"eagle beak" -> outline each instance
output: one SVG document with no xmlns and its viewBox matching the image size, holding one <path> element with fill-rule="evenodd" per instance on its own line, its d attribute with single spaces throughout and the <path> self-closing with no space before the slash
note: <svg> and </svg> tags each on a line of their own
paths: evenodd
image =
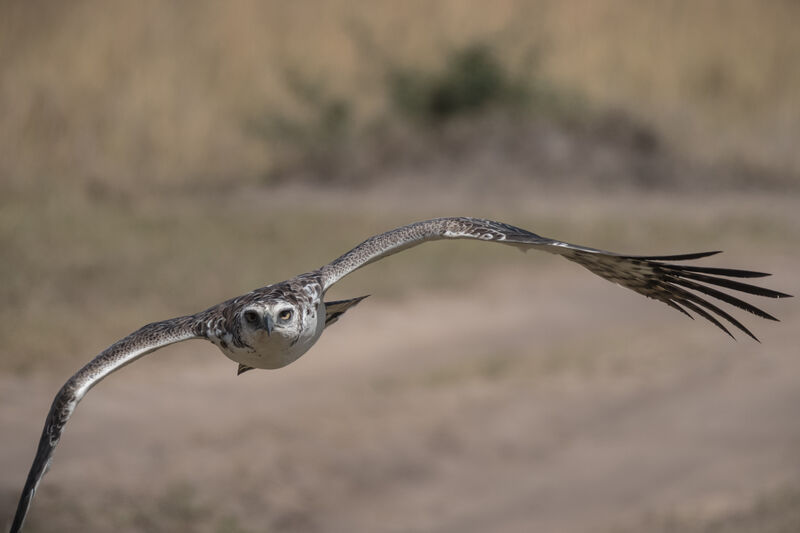
<svg viewBox="0 0 800 533">
<path fill-rule="evenodd" d="M 265 314 L 264 322 L 264 326 L 268 335 L 269 336 L 270 336 L 274 328 L 274 322 L 270 314 L 266 313 L 268 314 Z"/>
</svg>

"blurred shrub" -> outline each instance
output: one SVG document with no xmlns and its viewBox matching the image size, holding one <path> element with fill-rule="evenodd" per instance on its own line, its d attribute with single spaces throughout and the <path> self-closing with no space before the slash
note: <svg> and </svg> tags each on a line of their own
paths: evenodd
<svg viewBox="0 0 800 533">
<path fill-rule="evenodd" d="M 358 101 L 334 94 L 325 79 L 313 79 L 294 70 L 285 71 L 284 82 L 296 105 L 278 109 L 269 109 L 247 124 L 250 130 L 266 142 L 273 159 L 265 177 L 269 182 L 295 180 L 342 184 L 361 184 L 403 170 L 419 175 L 421 169 L 430 168 L 432 172 L 467 179 L 468 172 L 481 173 L 472 162 L 477 161 L 507 175 L 534 176 L 554 182 L 581 180 L 606 189 L 618 183 L 650 189 L 676 183 L 677 174 L 688 174 L 682 166 L 674 164 L 657 131 L 626 112 L 594 109 L 578 94 L 552 84 L 540 74 L 536 54 L 514 70 L 505 64 L 492 46 L 480 41 L 446 51 L 437 66 L 426 68 L 401 66 L 385 59 L 371 63 L 378 71 L 375 100 L 385 103 L 369 116 L 356 116 L 369 85 L 362 86 Z"/>
<path fill-rule="evenodd" d="M 474 122 L 487 114 L 500 112 L 512 116 L 546 116 L 562 121 L 582 113 L 581 100 L 555 88 L 537 75 L 536 62 L 530 61 L 516 72 L 505 65 L 493 47 L 484 42 L 474 42 L 444 52 L 438 66 L 426 69 L 400 65 L 384 58 L 368 60 L 364 63 L 378 73 L 375 100 L 385 104 L 370 116 L 355 119 L 353 111 L 359 103 L 333 94 L 323 79 L 313 79 L 295 70 L 284 71 L 284 85 L 296 102 L 292 109 L 268 109 L 246 123 L 248 131 L 268 142 L 273 164 L 266 174 L 268 181 L 280 180 L 288 176 L 308 178 L 318 181 L 355 181 L 358 174 L 371 172 L 378 165 L 390 165 L 398 159 L 419 157 L 419 139 L 428 138 L 421 144 L 436 152 L 443 137 L 436 135 L 451 122 L 466 120 Z"/>
<path fill-rule="evenodd" d="M 386 90 L 389 102 L 399 115 L 434 123 L 438 123 L 462 115 L 471 115 L 491 107 L 520 107 L 526 102 L 529 90 L 526 84 L 520 79 L 515 78 L 498 59 L 493 49 L 481 42 L 453 50 L 446 56 L 443 68 L 438 72 L 429 72 L 418 69 L 398 67 L 390 69 L 386 77 Z"/>
<path fill-rule="evenodd" d="M 498 56 L 495 48 L 483 42 L 477 42 L 446 52 L 441 68 L 429 71 L 413 68 L 392 66 L 387 69 L 385 87 L 386 97 L 393 111 L 401 117 L 424 122 L 426 125 L 439 124 L 461 117 L 472 117 L 488 111 L 503 111 L 515 114 L 521 113 L 528 118 L 545 117 L 561 122 L 570 122 L 587 116 L 588 109 L 583 100 L 577 94 L 554 85 L 540 75 L 537 53 L 530 53 L 522 65 L 515 70 L 506 65 Z"/>
</svg>

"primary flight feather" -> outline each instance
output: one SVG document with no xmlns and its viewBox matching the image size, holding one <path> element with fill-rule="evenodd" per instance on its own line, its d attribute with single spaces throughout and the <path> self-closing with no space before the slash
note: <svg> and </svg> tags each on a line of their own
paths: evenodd
<svg viewBox="0 0 800 533">
<path fill-rule="evenodd" d="M 39 483 L 51 462 L 54 450 L 74 409 L 90 388 L 114 371 L 146 354 L 173 343 L 191 339 L 205 339 L 217 345 L 223 354 L 238 364 L 237 374 L 254 369 L 276 369 L 295 361 L 316 343 L 326 327 L 367 296 L 332 302 L 324 302 L 325 292 L 339 280 L 360 267 L 424 242 L 445 239 L 475 239 L 514 246 L 523 250 L 536 249 L 560 255 L 602 277 L 645 296 L 658 300 L 691 317 L 692 312 L 708 320 L 731 336 L 730 326 L 757 340 L 748 328 L 708 298 L 715 299 L 769 320 L 776 320 L 773 316 L 722 289 L 775 298 L 790 297 L 784 293 L 741 282 L 735 279 L 765 277 L 766 273 L 735 269 L 678 265 L 671 262 L 703 258 L 720 252 L 710 252 L 662 256 L 630 256 L 571 244 L 543 237 L 523 229 L 500 222 L 464 217 L 452 217 L 417 222 L 371 237 L 332 262 L 318 269 L 228 300 L 198 313 L 149 324 L 110 346 L 72 376 L 57 393 L 45 421 L 44 429 L 11 526 L 12 533 L 20 531 Z"/>
</svg>

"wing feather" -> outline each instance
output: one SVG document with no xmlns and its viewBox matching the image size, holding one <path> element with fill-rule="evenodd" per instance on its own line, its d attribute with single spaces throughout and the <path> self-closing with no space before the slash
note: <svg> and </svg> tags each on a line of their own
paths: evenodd
<svg viewBox="0 0 800 533">
<path fill-rule="evenodd" d="M 732 338 L 736 338 L 733 335 L 718 319 L 708 312 L 690 301 L 686 300 L 682 300 L 681 304 L 704 318 L 709 321 L 720 329 Z M 688 312 L 685 313 L 691 317 Z"/>
<path fill-rule="evenodd" d="M 473 239 L 510 245 L 523 249 L 536 249 L 560 255 L 583 266 L 595 274 L 645 296 L 658 300 L 691 317 L 687 309 L 708 320 L 732 336 L 714 314 L 732 324 L 738 329 L 757 340 L 745 326 L 719 307 L 691 291 L 695 291 L 729 304 L 766 319 L 776 320 L 773 316 L 747 302 L 709 286 L 711 285 L 735 291 L 771 298 L 791 297 L 787 294 L 727 278 L 756 278 L 770 275 L 762 272 L 724 268 L 680 265 L 666 262 L 695 260 L 720 253 L 716 251 L 654 256 L 640 256 L 624 255 L 547 238 L 502 222 L 462 217 L 430 219 L 401 227 L 372 237 L 319 270 L 325 290 L 346 275 L 365 265 L 424 242 L 445 239 Z"/>
<path fill-rule="evenodd" d="M 778 321 L 778 319 L 751 304 L 733 296 L 710 287 L 684 279 L 669 276 L 665 279 L 671 282 L 678 283 L 683 286 L 702 293 L 720 300 L 751 313 L 765 319 L 774 321 Z"/>
<path fill-rule="evenodd" d="M 325 321 L 325 328 L 336 322 L 347 310 L 356 305 L 369 296 L 369 295 L 363 296 L 351 299 L 335 301 L 325 301 L 325 308 L 326 314 Z"/>
<path fill-rule="evenodd" d="M 335 260 L 319 269 L 325 290 L 345 276 L 359 268 L 393 254 L 428 241 L 447 239 L 476 239 L 486 241 L 494 241 L 516 246 L 546 245 L 555 241 L 543 238 L 525 230 L 500 222 L 464 217 L 434 219 L 411 224 L 371 237 Z"/>
<path fill-rule="evenodd" d="M 173 343 L 194 338 L 201 338 L 200 326 L 193 316 L 187 316 L 150 324 L 145 326 L 109 347 L 83 367 L 66 382 L 56 395 L 46 419 L 35 457 L 27 478 L 10 531 L 12 533 L 20 531 L 39 483 L 49 467 L 55 450 L 67 422 L 78 403 L 91 388 L 111 373 L 141 357 L 160 348 Z"/>
</svg>

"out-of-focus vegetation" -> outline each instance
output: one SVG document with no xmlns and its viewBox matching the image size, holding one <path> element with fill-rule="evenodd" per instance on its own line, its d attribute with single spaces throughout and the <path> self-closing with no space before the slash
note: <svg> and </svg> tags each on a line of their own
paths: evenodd
<svg viewBox="0 0 800 533">
<path fill-rule="evenodd" d="M 485 43 L 472 43 L 444 52 L 440 63 L 428 69 L 389 62 L 371 64 L 382 82 L 376 90 L 386 105 L 358 121 L 353 110 L 358 108 L 356 97 L 329 94 L 324 80 L 312 80 L 293 69 L 285 72 L 285 83 L 300 107 L 289 112 L 277 109 L 268 109 L 247 123 L 248 130 L 260 137 L 275 156 L 267 176 L 268 181 L 309 178 L 322 183 L 372 182 L 391 171 L 412 161 L 416 164 L 450 152 L 451 160 L 469 151 L 469 141 L 493 145 L 463 134 L 464 129 L 474 130 L 482 139 L 517 131 L 528 122 L 545 118 L 554 127 L 599 122 L 605 119 L 592 115 L 578 97 L 563 89 L 555 88 L 537 76 L 537 71 L 529 65 L 515 73 L 504 64 L 495 48 Z M 492 147 L 498 158 L 506 155 L 512 147 Z M 495 116 L 493 123 L 481 119 L 487 116 Z"/>
<path fill-rule="evenodd" d="M 461 116 L 485 111 L 491 107 L 503 106 L 513 109 L 526 105 L 532 92 L 531 84 L 522 79 L 516 79 L 507 70 L 491 47 L 482 43 L 476 43 L 451 51 L 445 58 L 444 64 L 440 71 L 432 72 L 421 71 L 410 67 L 390 69 L 386 76 L 390 104 L 400 115 L 432 124 L 440 123 Z"/>
<path fill-rule="evenodd" d="M 4 194 L 79 187 L 96 192 L 129 192 L 138 188 L 224 187 L 260 182 L 287 159 L 283 152 L 298 132 L 287 131 L 285 143 L 268 143 L 248 126 L 267 114 L 290 117 L 310 112 L 319 138 L 303 138 L 291 149 L 328 158 L 366 157 L 379 162 L 394 150 L 393 137 L 364 156 L 364 135 L 351 136 L 390 108 L 415 116 L 450 116 L 503 93 L 505 99 L 519 93 L 503 73 L 524 80 L 532 73 L 549 88 L 581 95 L 595 109 L 617 109 L 632 122 L 652 131 L 646 136 L 699 160 L 744 168 L 737 180 L 758 182 L 761 171 L 795 184 L 800 167 L 797 147 L 800 136 L 800 38 L 796 29 L 800 8 L 795 2 L 726 1 L 650 3 L 621 0 L 578 2 L 508 0 L 477 5 L 460 2 L 370 2 L 365 4 L 331 0 L 309 3 L 261 2 L 166 4 L 152 1 L 129 3 L 86 0 L 74 2 L 4 2 L 0 27 L 0 167 Z M 323 100 L 313 102 L 283 75 L 289 69 L 318 85 Z M 510 137 L 519 137 L 528 151 L 559 140 L 511 129 Z M 483 72 L 482 82 L 469 93 L 453 83 L 466 72 Z M 487 140 L 508 144 L 495 120 L 465 129 L 488 129 Z M 381 178 L 373 163 L 352 168 L 362 181 Z M 545 174 L 548 166 L 535 159 L 519 172 L 537 176 Z M 375 67 L 397 65 L 392 82 L 386 85 L 386 69 Z M 287 179 L 303 179 L 303 172 L 284 174 Z M 344 150 L 330 139 L 348 138 Z M 570 159 L 586 150 L 581 145 L 568 155 Z M 534 50 L 537 61 L 526 61 Z"/>
</svg>

